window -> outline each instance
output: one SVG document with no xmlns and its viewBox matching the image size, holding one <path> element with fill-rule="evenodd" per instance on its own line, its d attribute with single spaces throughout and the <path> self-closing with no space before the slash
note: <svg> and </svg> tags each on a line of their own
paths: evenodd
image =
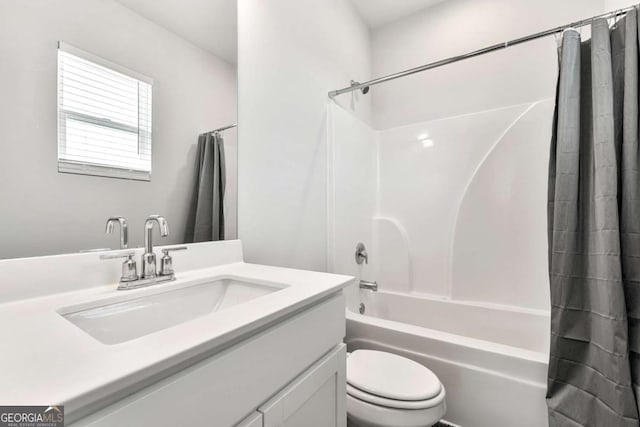
<svg viewBox="0 0 640 427">
<path fill-rule="evenodd" d="M 152 120 L 152 83 L 151 79 L 60 42 L 58 50 L 58 171 L 60 172 L 150 181 L 151 176 Z"/>
</svg>

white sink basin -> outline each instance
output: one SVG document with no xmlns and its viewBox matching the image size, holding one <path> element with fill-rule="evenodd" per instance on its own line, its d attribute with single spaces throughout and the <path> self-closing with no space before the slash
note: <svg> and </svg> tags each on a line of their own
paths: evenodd
<svg viewBox="0 0 640 427">
<path fill-rule="evenodd" d="M 67 308 L 59 311 L 62 316 L 104 344 L 116 344 L 131 340 L 172 326 L 264 296 L 281 289 L 281 287 L 254 283 L 227 278 L 210 281 L 150 295 L 137 297 L 133 299 L 80 309 Z"/>
</svg>

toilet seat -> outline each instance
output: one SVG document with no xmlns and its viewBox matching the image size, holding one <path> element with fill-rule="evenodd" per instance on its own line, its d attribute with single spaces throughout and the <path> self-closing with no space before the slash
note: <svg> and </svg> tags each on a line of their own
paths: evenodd
<svg viewBox="0 0 640 427">
<path fill-rule="evenodd" d="M 424 427 L 433 426 L 436 422 L 440 421 L 446 412 L 446 401 L 443 400 L 440 404 L 431 408 L 411 410 L 390 408 L 372 404 L 365 402 L 347 394 L 347 412 L 349 423 L 347 424 L 356 427 Z"/>
<path fill-rule="evenodd" d="M 432 408 L 441 404 L 444 402 L 446 394 L 444 387 L 441 387 L 440 393 L 432 399 L 419 401 L 407 401 L 390 399 L 370 394 L 362 391 L 354 387 L 347 383 L 347 394 L 352 397 L 364 402 L 378 406 L 396 409 L 402 409 L 415 410 Z"/>
</svg>

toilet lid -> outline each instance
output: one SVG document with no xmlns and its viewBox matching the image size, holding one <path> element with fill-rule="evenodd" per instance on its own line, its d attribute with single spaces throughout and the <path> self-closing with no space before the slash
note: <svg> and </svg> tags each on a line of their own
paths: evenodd
<svg viewBox="0 0 640 427">
<path fill-rule="evenodd" d="M 427 368 L 407 358 L 390 353 L 372 350 L 355 350 L 347 359 L 347 383 L 360 390 L 374 395 L 389 399 L 407 401 L 418 401 L 431 399 L 437 396 L 441 391 L 442 386 L 436 375 Z"/>
</svg>

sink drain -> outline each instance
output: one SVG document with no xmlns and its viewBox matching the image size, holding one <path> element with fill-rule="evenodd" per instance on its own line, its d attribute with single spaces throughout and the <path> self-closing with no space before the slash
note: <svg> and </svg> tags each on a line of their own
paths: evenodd
<svg viewBox="0 0 640 427">
<path fill-rule="evenodd" d="M 365 308 L 366 310 L 364 303 L 360 303 L 359 309 L 359 313 L 362 314 L 366 313 L 365 312 Z"/>
</svg>

